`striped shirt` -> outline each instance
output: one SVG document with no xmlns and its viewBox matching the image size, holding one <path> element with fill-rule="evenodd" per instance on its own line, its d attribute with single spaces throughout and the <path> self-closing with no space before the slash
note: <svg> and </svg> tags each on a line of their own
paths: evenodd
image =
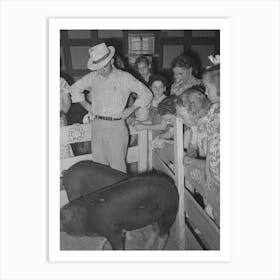
<svg viewBox="0 0 280 280">
<path fill-rule="evenodd" d="M 142 83 L 130 74 L 127 72 L 117 69 L 113 65 L 113 69 L 109 76 L 105 78 L 96 71 L 94 71 L 86 75 L 70 87 L 70 92 L 72 100 L 75 103 L 85 100 L 85 96 L 81 93 L 85 90 L 89 90 L 92 97 L 93 114 L 96 115 L 117 118 L 119 118 L 126 105 L 129 96 L 131 92 L 135 92 L 137 95 L 134 105 L 141 107 L 147 106 L 151 101 L 153 96 L 150 90 Z"/>
</svg>

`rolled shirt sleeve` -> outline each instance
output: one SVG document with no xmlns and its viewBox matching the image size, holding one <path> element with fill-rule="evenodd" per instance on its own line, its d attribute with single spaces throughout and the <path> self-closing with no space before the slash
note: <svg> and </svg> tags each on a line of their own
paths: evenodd
<svg viewBox="0 0 280 280">
<path fill-rule="evenodd" d="M 90 92 L 91 87 L 94 77 L 94 72 L 91 72 L 83 77 L 72 85 L 69 90 L 70 92 L 71 98 L 73 103 L 77 103 L 85 100 L 85 97 L 83 93 L 84 90 L 89 90 Z"/>
<path fill-rule="evenodd" d="M 137 95 L 137 97 L 134 103 L 135 106 L 144 107 L 151 103 L 153 96 L 152 92 L 150 91 L 148 87 L 147 87 L 141 82 L 131 75 L 132 74 L 127 73 L 126 78 L 126 83 L 128 87 L 130 92 L 135 92 Z"/>
</svg>

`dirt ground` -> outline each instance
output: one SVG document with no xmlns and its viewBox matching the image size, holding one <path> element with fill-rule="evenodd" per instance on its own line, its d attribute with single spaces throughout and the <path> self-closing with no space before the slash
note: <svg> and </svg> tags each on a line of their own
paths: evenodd
<svg viewBox="0 0 280 280">
<path fill-rule="evenodd" d="M 60 250 L 99 250 L 102 243 L 106 239 L 103 237 L 83 237 L 71 236 L 65 233 L 60 233 Z M 129 235 L 126 239 L 125 246 L 126 250 L 144 250 L 144 247 L 152 231 L 151 225 L 146 227 L 129 232 Z M 169 237 L 166 245 L 165 250 L 178 250 L 176 239 L 176 228 L 174 223 L 171 229 Z M 187 227 L 186 228 L 186 250 L 201 250 L 201 248 L 194 239 Z M 65 191 L 60 191 L 61 196 L 60 200 L 61 206 L 66 204 L 68 201 Z M 111 250 L 110 242 L 106 242 L 103 250 Z"/>
<path fill-rule="evenodd" d="M 79 237 L 71 236 L 65 233 L 61 233 L 60 240 L 60 250 L 98 250 L 100 243 L 105 239 L 102 237 Z M 152 226 L 148 226 L 143 228 L 136 230 L 130 232 L 128 238 L 126 238 L 126 250 L 144 250 L 144 246 L 150 235 L 152 231 Z M 174 226 L 173 224 L 166 246 L 165 250 L 178 250 L 176 243 L 175 232 Z M 111 246 L 110 246 L 109 242 L 105 242 L 104 250 L 111 250 Z"/>
</svg>

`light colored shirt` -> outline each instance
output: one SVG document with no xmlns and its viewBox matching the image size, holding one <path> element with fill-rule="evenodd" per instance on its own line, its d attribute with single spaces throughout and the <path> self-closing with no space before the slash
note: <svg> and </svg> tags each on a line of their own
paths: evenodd
<svg viewBox="0 0 280 280">
<path fill-rule="evenodd" d="M 165 98 L 166 98 L 166 95 L 163 95 L 161 96 L 157 99 L 153 98 L 151 105 L 152 106 L 157 108 L 159 103 Z"/>
<path fill-rule="evenodd" d="M 117 118 L 119 118 L 126 105 L 129 96 L 131 92 L 135 92 L 137 95 L 134 105 L 140 107 L 144 107 L 150 104 L 153 96 L 150 90 L 142 83 L 127 72 L 117 69 L 114 66 L 113 69 L 109 76 L 105 78 L 96 71 L 94 71 L 86 75 L 70 87 L 70 92 L 73 102 L 76 103 L 85 100 L 84 94 L 81 93 L 85 90 L 89 90 L 92 97 L 93 114 L 96 115 Z"/>
</svg>

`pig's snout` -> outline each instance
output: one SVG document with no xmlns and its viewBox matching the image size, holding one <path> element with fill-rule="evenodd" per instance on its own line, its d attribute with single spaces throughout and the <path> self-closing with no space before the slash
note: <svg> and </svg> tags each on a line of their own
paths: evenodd
<svg viewBox="0 0 280 280">
<path fill-rule="evenodd" d="M 65 232 L 69 234 L 78 235 L 76 234 L 86 235 L 88 227 L 87 210 L 85 207 L 78 205 L 67 205 L 67 207 L 66 208 L 62 208 L 60 214 L 60 230 L 61 232 Z"/>
</svg>

